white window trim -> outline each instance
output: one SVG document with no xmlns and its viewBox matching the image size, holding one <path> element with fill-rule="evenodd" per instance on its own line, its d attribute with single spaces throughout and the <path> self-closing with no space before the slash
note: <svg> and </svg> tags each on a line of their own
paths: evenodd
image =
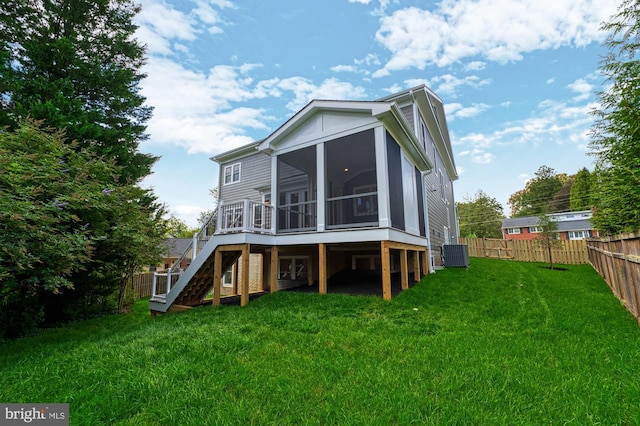
<svg viewBox="0 0 640 426">
<path fill-rule="evenodd" d="M 226 272 L 222 275 L 221 279 L 222 285 L 223 287 L 228 288 L 233 287 L 233 283 L 235 274 L 235 265 L 232 265 L 229 271 L 226 271 L 232 273 L 230 275 L 230 280 L 228 283 L 226 280 L 227 274 Z"/>
<path fill-rule="evenodd" d="M 518 234 L 522 233 L 521 232 L 520 228 L 506 228 L 506 234 L 511 235 Z"/>
<path fill-rule="evenodd" d="M 241 163 L 239 162 L 224 167 L 223 174 L 223 185 L 228 185 L 240 182 L 241 180 Z M 238 169 L 238 179 L 234 181 L 234 169 L 237 165 Z M 228 182 L 226 181 L 227 171 L 228 170 L 230 170 L 230 181 Z"/>
<path fill-rule="evenodd" d="M 536 226 L 533 226 L 529 227 L 529 232 L 532 233 L 541 233 L 542 231 L 542 227 Z"/>
<path fill-rule="evenodd" d="M 567 236 L 569 240 L 582 240 L 590 237 L 591 232 L 588 230 L 581 230 L 577 231 L 567 231 Z M 576 236 L 577 233 L 580 233 L 580 237 Z"/>
</svg>

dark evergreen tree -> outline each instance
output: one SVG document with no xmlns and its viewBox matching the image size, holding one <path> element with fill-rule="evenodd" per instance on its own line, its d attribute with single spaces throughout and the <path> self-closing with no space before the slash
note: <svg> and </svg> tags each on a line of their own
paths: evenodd
<svg viewBox="0 0 640 426">
<path fill-rule="evenodd" d="M 0 124 L 16 128 L 20 120 L 27 117 L 43 121 L 44 126 L 65 130 L 67 141 L 77 141 L 79 148 L 89 147 L 97 154 L 112 158 L 122 169 L 120 179 L 126 182 L 134 182 L 149 174 L 155 158 L 138 152 L 138 144 L 146 138 L 145 129 L 152 109 L 144 104 L 145 99 L 139 92 L 139 84 L 144 75 L 139 71 L 144 61 L 144 47 L 132 37 L 136 28 L 131 20 L 140 9 L 132 0 L 3 0 L 0 7 L 0 108 Z"/>
<path fill-rule="evenodd" d="M 594 111 L 596 120 L 592 128 L 591 152 L 597 159 L 594 196 L 594 224 L 603 235 L 640 230 L 640 60 L 636 58 L 640 48 L 640 0 L 624 0 L 610 22 L 603 24 L 602 29 L 609 33 L 606 43 L 610 53 L 601 61 L 600 70 L 607 80 L 606 90 L 598 93 L 600 106 Z"/>
</svg>

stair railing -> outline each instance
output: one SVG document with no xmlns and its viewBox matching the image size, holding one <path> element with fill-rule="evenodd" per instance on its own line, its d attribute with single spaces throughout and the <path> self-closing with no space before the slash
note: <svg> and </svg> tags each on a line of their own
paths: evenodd
<svg viewBox="0 0 640 426">
<path fill-rule="evenodd" d="M 154 273 L 152 288 L 152 299 L 162 297 L 157 293 L 159 281 L 159 277 L 166 278 L 166 287 L 165 298 L 170 292 L 175 277 L 176 282 L 185 270 L 182 267 L 183 262 L 187 260 L 187 268 L 193 261 L 209 239 L 215 232 L 217 224 L 218 213 L 217 208 L 205 219 L 204 224 L 198 232 L 194 234 L 192 241 L 181 255 L 165 273 Z"/>
</svg>

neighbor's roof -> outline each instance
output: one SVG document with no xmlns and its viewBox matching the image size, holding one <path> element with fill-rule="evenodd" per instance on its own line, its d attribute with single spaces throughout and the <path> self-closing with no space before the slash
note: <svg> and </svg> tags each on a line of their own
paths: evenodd
<svg viewBox="0 0 640 426">
<path fill-rule="evenodd" d="M 578 218 L 574 220 L 565 220 L 556 222 L 558 226 L 558 231 L 561 232 L 583 230 L 590 230 L 595 229 L 588 219 L 582 218 Z M 520 228 L 537 226 L 539 217 L 531 216 L 529 217 L 521 217 L 504 219 L 502 223 L 502 228 Z"/>
<path fill-rule="evenodd" d="M 192 238 L 167 238 L 164 242 L 167 249 L 164 254 L 165 257 L 180 257 L 189 247 L 192 242 Z"/>
</svg>

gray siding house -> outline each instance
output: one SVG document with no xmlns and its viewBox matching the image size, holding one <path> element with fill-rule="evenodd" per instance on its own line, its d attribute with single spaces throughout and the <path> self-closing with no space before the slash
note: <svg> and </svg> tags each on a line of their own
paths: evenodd
<svg viewBox="0 0 640 426">
<path fill-rule="evenodd" d="M 418 280 L 441 264 L 443 244 L 457 244 L 458 233 L 453 188 L 457 175 L 442 100 L 423 85 L 374 101 L 313 100 L 265 139 L 212 157 L 220 166 L 217 210 L 193 241 L 189 252 L 190 266 L 178 276 L 160 276 L 149 305 L 153 314 L 198 305 L 213 292 L 213 303 L 218 304 L 223 294 L 238 294 L 243 305 L 249 301 L 249 269 L 260 270 L 259 284 L 252 291 L 274 291 L 300 285 L 318 285 L 319 293 L 326 293 L 333 277 L 346 272 L 360 271 L 378 279 L 384 299 L 391 299 L 391 277 L 398 277 L 402 289 L 408 288 L 409 279 Z"/>
</svg>

